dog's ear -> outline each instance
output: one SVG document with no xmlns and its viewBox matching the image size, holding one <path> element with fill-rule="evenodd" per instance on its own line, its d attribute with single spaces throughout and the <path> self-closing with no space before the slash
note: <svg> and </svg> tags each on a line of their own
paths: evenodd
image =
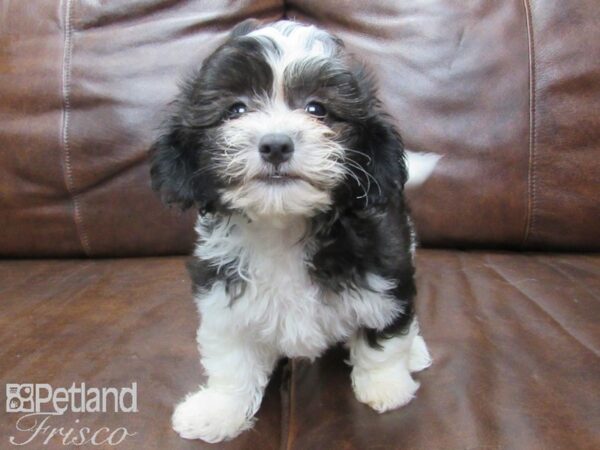
<svg viewBox="0 0 600 450">
<path fill-rule="evenodd" d="M 369 207 L 386 204 L 392 198 L 401 194 L 407 179 L 407 170 L 405 161 L 403 144 L 399 134 L 387 116 L 383 114 L 373 116 L 362 124 L 356 152 L 350 152 L 349 156 L 360 168 L 353 171 L 356 176 L 360 181 L 361 186 L 355 185 L 354 198 L 360 200 L 360 204 Z"/>
<path fill-rule="evenodd" d="M 202 139 L 197 133 L 180 123 L 176 119 L 172 119 L 170 123 L 165 127 L 165 131 L 155 142 L 150 149 L 151 165 L 150 171 L 152 184 L 152 188 L 159 193 L 164 203 L 178 206 L 184 210 L 195 205 L 202 211 L 209 211 L 214 207 L 217 196 L 214 183 L 209 174 L 201 173 L 202 161 Z"/>
<path fill-rule="evenodd" d="M 244 36 L 257 29 L 261 27 L 261 22 L 256 19 L 251 18 L 243 21 L 236 25 L 230 33 L 230 37 L 233 38 Z"/>
</svg>

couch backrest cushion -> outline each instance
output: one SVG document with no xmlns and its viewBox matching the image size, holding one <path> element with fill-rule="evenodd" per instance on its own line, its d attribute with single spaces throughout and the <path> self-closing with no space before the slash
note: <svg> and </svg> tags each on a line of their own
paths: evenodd
<svg viewBox="0 0 600 450">
<path fill-rule="evenodd" d="M 198 63 L 221 42 L 235 24 L 250 16 L 271 20 L 282 18 L 283 6 L 276 0 L 228 2 L 220 1 L 113 0 L 98 2 L 76 0 L 11 1 L 1 10 L 0 99 L 0 254 L 28 256 L 71 255 L 141 255 L 188 252 L 193 241 L 193 212 L 184 214 L 164 207 L 150 187 L 147 151 L 158 130 L 168 104 L 177 91 L 177 84 L 186 68 Z"/>
<path fill-rule="evenodd" d="M 394 117 L 409 149 L 444 155 L 430 180 L 409 194 L 417 228 L 424 245 L 493 246 L 527 248 L 600 249 L 600 32 L 596 0 L 504 1 L 359 1 L 307 0 L 284 3 L 275 0 L 228 2 L 146 0 L 94 2 L 72 0 L 35 2 L 7 2 L 0 15 L 0 254 L 13 256 L 132 255 L 188 252 L 193 240 L 193 214 L 164 208 L 150 189 L 146 153 L 182 74 L 214 49 L 234 24 L 248 17 L 272 20 L 286 16 L 321 25 L 345 39 L 348 48 L 371 65 L 380 83 L 382 99 Z"/>
<path fill-rule="evenodd" d="M 374 2 L 341 2 L 338 8 L 320 0 L 291 0 L 290 15 L 322 25 L 341 36 L 353 51 L 372 64 L 380 81 L 383 100 L 396 119 L 408 149 L 444 155 L 430 181 L 410 194 L 413 213 L 421 239 L 425 244 L 445 246 L 504 246 L 521 248 L 600 249 L 600 25 L 600 8 L 597 0 L 567 0 L 453 1 L 385 0 Z"/>
</svg>

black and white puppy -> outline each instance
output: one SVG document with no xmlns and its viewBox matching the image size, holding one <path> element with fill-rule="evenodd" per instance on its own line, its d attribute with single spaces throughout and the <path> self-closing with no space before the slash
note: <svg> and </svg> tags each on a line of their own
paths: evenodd
<svg viewBox="0 0 600 450">
<path fill-rule="evenodd" d="M 404 405 L 412 399 L 419 385 L 410 374 L 428 367 L 432 361 L 419 331 L 413 307 L 415 292 L 413 259 L 414 237 L 402 191 L 407 177 L 402 141 L 380 105 L 372 79 L 365 67 L 348 55 L 341 40 L 315 27 L 283 20 L 266 26 L 249 20 L 236 27 L 230 36 L 185 83 L 163 134 L 151 148 L 153 185 L 167 203 L 199 208 L 197 231 L 199 238 L 190 268 L 195 297 L 202 320 L 197 334 L 202 364 L 208 377 L 206 384 L 177 406 L 172 421 L 174 429 L 183 437 L 215 442 L 232 438 L 251 427 L 271 372 L 280 356 L 315 359 L 336 342 L 346 342 L 350 349 L 352 387 L 358 400 L 381 412 Z"/>
</svg>

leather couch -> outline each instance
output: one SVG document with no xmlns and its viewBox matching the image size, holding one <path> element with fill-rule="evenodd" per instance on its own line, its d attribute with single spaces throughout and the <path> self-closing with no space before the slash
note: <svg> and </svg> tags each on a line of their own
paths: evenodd
<svg viewBox="0 0 600 450">
<path fill-rule="evenodd" d="M 469 1 L 245 0 L 104 0 L 0 1 L 0 265 L 0 379 L 1 383 L 47 383 L 55 387 L 77 384 L 100 387 L 137 385 L 138 413 L 67 413 L 51 417 L 48 426 L 75 430 L 125 427 L 134 434 L 118 446 L 127 449 L 235 448 L 242 449 L 600 449 L 600 255 L 600 180 L 600 6 L 596 0 L 473 0 Z M 422 384 L 416 399 L 403 409 L 380 415 L 354 400 L 343 348 L 335 348 L 314 363 L 300 360 L 281 361 L 269 386 L 255 428 L 230 442 L 214 445 L 180 439 L 169 427 L 173 405 L 203 380 L 195 342 L 197 319 L 184 262 L 193 242 L 194 211 L 183 213 L 163 207 L 149 186 L 147 150 L 182 73 L 196 65 L 221 42 L 234 24 L 248 17 L 270 20 L 286 17 L 317 24 L 339 35 L 353 52 L 369 63 L 379 81 L 382 99 L 394 117 L 409 149 L 443 155 L 430 180 L 408 193 L 422 247 L 418 252 L 418 315 L 435 364 L 417 377 Z M 0 411 L 0 448 L 11 448 L 10 436 L 23 443 L 33 433 L 16 429 L 19 414 Z M 44 444 L 41 434 L 21 448 L 64 448 L 59 435 Z"/>
</svg>

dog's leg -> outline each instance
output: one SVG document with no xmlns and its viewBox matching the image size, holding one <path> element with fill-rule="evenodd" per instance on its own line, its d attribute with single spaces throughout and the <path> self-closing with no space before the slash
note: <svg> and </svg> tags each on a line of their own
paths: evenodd
<svg viewBox="0 0 600 450">
<path fill-rule="evenodd" d="M 370 346 L 362 332 L 357 333 L 350 342 L 350 359 L 353 366 L 351 376 L 353 389 L 358 400 L 367 404 L 380 413 L 403 406 L 413 398 L 419 386 L 418 382 L 414 381 L 410 374 L 427 368 L 432 362 L 423 338 L 419 334 L 418 324 L 415 318 L 407 333 L 388 338 L 383 338 L 378 341 L 380 348 Z"/>
<path fill-rule="evenodd" d="M 208 307 L 202 314 L 202 324 L 197 332 L 202 364 L 208 377 L 206 384 L 197 391 L 188 395 L 176 408 L 172 418 L 173 427 L 183 438 L 200 439 L 212 443 L 231 439 L 253 426 L 253 418 L 260 405 L 264 391 L 278 356 L 275 350 L 259 343 L 253 342 L 251 338 L 238 331 L 225 310 L 215 311 Z"/>
</svg>

